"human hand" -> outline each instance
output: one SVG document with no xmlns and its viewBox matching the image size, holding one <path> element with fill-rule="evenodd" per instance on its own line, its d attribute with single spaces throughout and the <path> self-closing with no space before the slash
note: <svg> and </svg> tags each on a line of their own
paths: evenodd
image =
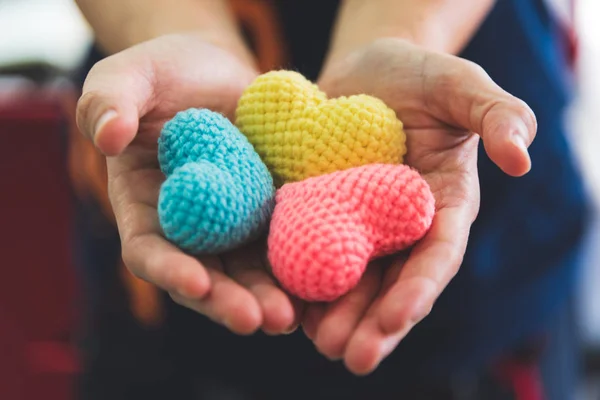
<svg viewBox="0 0 600 400">
<path fill-rule="evenodd" d="M 365 374 L 374 370 L 384 357 L 389 355 L 405 335 L 429 313 L 435 301 L 458 270 L 465 252 L 470 228 L 479 211 L 479 187 L 477 171 L 477 150 L 480 137 L 491 160 L 510 176 L 520 176 L 528 172 L 531 164 L 527 149 L 533 140 L 537 129 L 535 116 L 526 104 L 499 88 L 479 66 L 454 56 L 432 52 L 398 39 L 380 39 L 350 54 L 330 60 L 318 84 L 331 97 L 361 93 L 375 95 L 395 110 L 406 131 L 408 152 L 405 162 L 420 172 L 430 185 L 436 201 L 436 213 L 430 231 L 408 254 L 400 256 L 387 267 L 381 259 L 369 266 L 359 285 L 340 299 L 330 304 L 312 304 L 307 308 L 303 322 L 304 330 L 323 354 L 332 359 L 343 358 L 349 370 L 357 374 Z"/>
<path fill-rule="evenodd" d="M 232 117 L 239 97 L 244 88 L 258 75 L 254 68 L 231 53 L 192 34 L 164 36 L 141 44 L 107 58 L 94 66 L 87 77 L 77 109 L 77 123 L 82 132 L 94 142 L 97 148 L 107 156 L 108 190 L 121 239 L 123 260 L 133 274 L 166 290 L 177 303 L 196 311 L 240 334 L 249 334 L 260 328 L 272 334 L 285 332 L 297 324 L 298 305 L 277 287 L 264 268 L 264 246 L 258 242 L 222 255 L 197 259 L 182 252 L 163 238 L 157 214 L 157 204 L 160 187 L 165 178 L 159 168 L 157 156 L 157 141 L 163 124 L 178 112 L 193 107 L 210 109 Z"/>
</svg>

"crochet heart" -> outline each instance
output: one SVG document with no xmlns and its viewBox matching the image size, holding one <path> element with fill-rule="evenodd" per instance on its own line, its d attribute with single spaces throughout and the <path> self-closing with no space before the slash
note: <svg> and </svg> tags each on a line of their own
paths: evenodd
<svg viewBox="0 0 600 400">
<path fill-rule="evenodd" d="M 245 90 L 238 104 L 236 115 L 236 124 L 253 145 L 271 172 L 278 187 L 285 183 L 298 181 L 336 171 L 373 163 L 401 163 L 406 150 L 402 124 L 391 109 L 378 99 L 365 95 L 360 95 L 330 99 L 312 83 L 296 72 L 288 71 L 275 71 L 261 75 Z"/>
<path fill-rule="evenodd" d="M 270 226 L 268 255 L 274 275 L 289 292 L 307 301 L 331 301 L 346 293 L 357 284 L 370 260 L 405 249 L 424 236 L 431 224 L 435 209 L 433 196 L 427 183 L 418 173 L 405 165 L 371 164 L 325 175 L 286 185 L 279 189 L 276 196 L 276 205 Z"/>
<path fill-rule="evenodd" d="M 167 177 L 160 190 L 158 205 L 159 222 L 167 238 L 182 249 L 194 254 L 223 252 L 251 240 L 267 228 L 274 205 L 275 190 L 270 173 L 249 142 L 229 120 L 220 114 L 204 109 L 191 109 L 179 113 L 164 125 L 158 143 L 158 157 L 161 169 Z"/>
</svg>

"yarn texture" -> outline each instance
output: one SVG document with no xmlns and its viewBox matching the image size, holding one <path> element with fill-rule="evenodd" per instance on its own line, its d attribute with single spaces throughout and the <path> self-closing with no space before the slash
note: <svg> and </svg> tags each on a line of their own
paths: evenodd
<svg viewBox="0 0 600 400">
<path fill-rule="evenodd" d="M 390 254 L 413 245 L 428 229 L 434 214 L 434 200 L 429 187 L 417 172 L 404 165 L 372 164 L 308 179 L 300 182 L 284 185 L 276 195 L 276 206 L 273 216 L 269 238 L 269 256 L 274 274 L 288 291 L 301 298 L 312 301 L 331 301 L 346 293 L 358 283 L 369 261 L 374 258 Z"/>
<path fill-rule="evenodd" d="M 333 301 L 356 286 L 370 260 L 405 249 L 423 237 L 431 225 L 435 209 L 435 201 L 427 182 L 414 170 L 402 164 L 406 150 L 406 139 L 402 124 L 391 109 L 374 97 L 362 95 L 330 99 L 312 83 L 296 72 L 274 71 L 260 76 L 248 87 L 240 99 L 236 113 L 236 124 L 253 145 L 273 175 L 278 191 L 268 239 L 268 256 L 274 275 L 287 291 L 307 301 Z"/>
<path fill-rule="evenodd" d="M 220 114 L 206 109 L 189 109 L 178 114 L 164 125 L 158 141 L 158 158 L 161 169 L 167 177 L 160 190 L 158 205 L 159 222 L 167 239 L 182 249 L 193 254 L 216 254 L 236 247 L 255 238 L 262 232 L 267 229 L 274 206 L 275 190 L 271 174 L 244 135 L 226 118 Z"/>
<path fill-rule="evenodd" d="M 314 84 L 298 73 L 291 71 L 272 71 L 259 76 L 244 92 L 238 104 L 235 123 L 251 142 L 273 175 L 277 186 L 353 167 L 374 163 L 401 163 L 406 150 L 402 123 L 397 119 L 395 113 L 380 100 L 366 95 L 360 95 L 330 99 Z"/>
</svg>

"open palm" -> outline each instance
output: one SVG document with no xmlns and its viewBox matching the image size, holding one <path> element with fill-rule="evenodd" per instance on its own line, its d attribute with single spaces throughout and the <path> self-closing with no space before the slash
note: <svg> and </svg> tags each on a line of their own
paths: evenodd
<svg viewBox="0 0 600 400">
<path fill-rule="evenodd" d="M 330 305 L 314 304 L 307 309 L 303 322 L 304 329 L 322 353 L 333 359 L 343 358 L 349 369 L 358 374 L 369 373 L 392 351 L 413 326 L 428 314 L 437 298 L 458 270 L 465 252 L 470 228 L 479 211 L 479 185 L 477 171 L 477 150 L 480 137 L 490 158 L 509 175 L 520 176 L 528 172 L 531 163 L 526 148 L 533 140 L 536 130 L 535 116 L 525 104 L 499 88 L 479 66 L 453 56 L 430 52 L 406 42 L 394 39 L 383 39 L 328 65 L 319 85 L 332 96 L 366 93 L 380 98 L 393 108 L 405 125 L 408 153 L 405 162 L 420 171 L 429 184 L 436 200 L 436 213 L 430 231 L 411 251 L 387 263 L 381 260 L 371 264 L 357 288 Z"/>
<path fill-rule="evenodd" d="M 264 245 L 256 243 L 218 257 L 195 258 L 182 252 L 163 238 L 158 220 L 157 204 L 160 187 L 165 178 L 159 168 L 157 157 L 157 140 L 164 123 L 178 112 L 192 107 L 212 109 L 231 117 L 242 91 L 256 75 L 255 70 L 228 52 L 191 35 L 172 35 L 147 42 L 110 57 L 96 64 L 87 77 L 77 111 L 78 125 L 107 157 L 109 196 L 115 215 L 122 243 L 123 260 L 133 274 L 167 291 L 176 302 L 195 310 L 224 325 L 236 333 L 246 334 L 261 328 L 268 332 L 281 333 L 292 327 L 298 318 L 293 301 L 277 287 L 264 269 Z"/>
</svg>

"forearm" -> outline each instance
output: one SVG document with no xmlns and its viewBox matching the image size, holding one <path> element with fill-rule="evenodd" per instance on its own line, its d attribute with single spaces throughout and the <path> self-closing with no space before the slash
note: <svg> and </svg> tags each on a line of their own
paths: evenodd
<svg viewBox="0 0 600 400">
<path fill-rule="evenodd" d="M 207 40 L 230 50 L 243 57 L 249 57 L 249 53 L 240 35 L 237 25 L 229 7 L 228 0 L 118 0 L 76 0 L 77 4 L 94 31 L 98 43 L 109 54 L 115 53 L 142 42 L 167 34 L 189 32 L 194 32 Z"/>
<path fill-rule="evenodd" d="M 389 37 L 403 38 L 433 50 L 455 54 L 465 46 L 476 31 L 494 4 L 494 0 L 344 0 L 338 18 L 331 47 L 330 53 L 346 53 L 355 48 L 365 45 L 378 38 Z"/>
</svg>

